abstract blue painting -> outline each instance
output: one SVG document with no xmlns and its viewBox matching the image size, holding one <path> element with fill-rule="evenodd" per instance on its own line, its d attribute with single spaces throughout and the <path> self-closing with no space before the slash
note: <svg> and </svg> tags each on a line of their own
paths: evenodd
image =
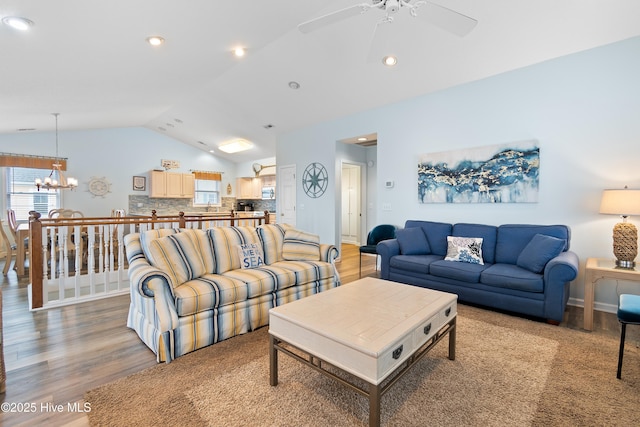
<svg viewBox="0 0 640 427">
<path fill-rule="evenodd" d="M 425 154 L 418 161 L 418 199 L 420 203 L 533 203 L 538 202 L 539 172 L 540 161 L 538 141 L 525 141 L 508 144 L 479 147 L 462 150 Z"/>
</svg>

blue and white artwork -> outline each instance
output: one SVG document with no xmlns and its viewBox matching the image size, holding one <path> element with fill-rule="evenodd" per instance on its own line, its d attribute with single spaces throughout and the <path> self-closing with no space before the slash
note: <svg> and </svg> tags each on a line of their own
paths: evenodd
<svg viewBox="0 0 640 427">
<path fill-rule="evenodd" d="M 539 173 L 539 147 L 537 141 L 526 141 L 509 144 L 480 147 L 461 150 L 421 155 L 418 166 L 418 199 L 420 203 L 533 203 L 538 201 Z"/>
</svg>

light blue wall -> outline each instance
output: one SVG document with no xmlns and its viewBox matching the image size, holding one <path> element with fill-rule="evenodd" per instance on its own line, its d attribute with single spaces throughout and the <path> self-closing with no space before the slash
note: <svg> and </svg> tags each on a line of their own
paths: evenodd
<svg viewBox="0 0 640 427">
<path fill-rule="evenodd" d="M 619 218 L 598 214 L 601 191 L 606 188 L 640 187 L 640 37 L 553 60 L 479 81 L 298 130 L 279 136 L 277 147 L 278 164 L 296 164 L 299 175 L 308 163 L 318 161 L 326 165 L 331 176 L 337 180 L 335 141 L 362 134 L 378 132 L 376 220 L 380 223 L 403 224 L 408 218 L 451 222 L 568 224 L 572 229 L 572 248 L 581 259 L 581 271 L 571 290 L 572 302 L 580 305 L 583 297 L 584 263 L 588 257 L 612 257 L 612 228 Z M 539 140 L 541 161 L 539 202 L 534 204 L 419 204 L 417 196 L 417 162 L 421 154 L 505 143 L 531 139 Z M 305 207 L 298 210 L 297 220 L 300 227 L 320 234 L 323 242 L 336 242 L 336 211 L 340 196 L 330 184 L 331 192 L 318 199 L 310 199 L 298 188 L 297 201 Z M 617 294 L 623 291 L 640 292 L 638 284 L 601 281 L 596 290 L 597 308 L 612 311 L 617 303 Z M 393 189 L 384 189 L 384 182 L 390 180 L 395 182 Z M 389 205 L 391 210 L 383 210 L 382 205 Z M 631 218 L 633 222 L 640 223 L 640 218 Z"/>
<path fill-rule="evenodd" d="M 79 180 L 79 187 L 75 191 L 63 191 L 63 207 L 80 210 L 87 216 L 108 216 L 113 208 L 127 208 L 129 194 L 147 195 L 149 187 L 148 172 L 161 166 L 161 159 L 179 160 L 181 167 L 171 171 L 188 173 L 190 169 L 218 171 L 223 172 L 223 189 L 230 182 L 235 193 L 236 167 L 234 163 L 215 157 L 208 153 L 147 129 L 135 127 L 76 131 L 59 131 L 59 156 L 68 158 L 68 167 L 67 176 L 73 176 Z M 0 152 L 51 156 L 55 156 L 55 134 L 51 132 L 0 134 Z M 111 184 L 111 192 L 104 197 L 94 197 L 87 191 L 88 187 L 87 182 L 93 177 L 105 177 Z M 132 191 L 132 179 L 134 175 L 147 176 L 147 192 Z"/>
</svg>

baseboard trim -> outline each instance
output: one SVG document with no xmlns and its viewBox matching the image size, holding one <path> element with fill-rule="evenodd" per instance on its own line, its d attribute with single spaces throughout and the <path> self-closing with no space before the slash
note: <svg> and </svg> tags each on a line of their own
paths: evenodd
<svg viewBox="0 0 640 427">
<path fill-rule="evenodd" d="M 599 311 L 616 314 L 617 312 L 617 305 L 610 304 L 598 302 L 596 301 L 594 304 L 594 310 Z M 575 298 L 569 298 L 568 305 L 579 307 L 584 307 L 584 300 Z"/>
</svg>

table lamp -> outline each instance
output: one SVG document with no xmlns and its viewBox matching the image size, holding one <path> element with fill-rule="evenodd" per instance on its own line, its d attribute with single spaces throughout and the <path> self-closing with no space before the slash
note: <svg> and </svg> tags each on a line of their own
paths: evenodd
<svg viewBox="0 0 640 427">
<path fill-rule="evenodd" d="M 625 189 L 608 189 L 603 191 L 600 209 L 600 214 L 613 214 L 622 216 L 623 221 L 615 225 L 613 231 L 613 249 L 616 260 L 616 265 L 625 268 L 633 268 L 635 265 L 635 260 L 638 250 L 638 245 L 637 228 L 632 224 L 627 222 L 627 217 L 631 215 L 640 215 L 640 190 L 632 189 L 628 189 L 625 185 Z"/>
</svg>

